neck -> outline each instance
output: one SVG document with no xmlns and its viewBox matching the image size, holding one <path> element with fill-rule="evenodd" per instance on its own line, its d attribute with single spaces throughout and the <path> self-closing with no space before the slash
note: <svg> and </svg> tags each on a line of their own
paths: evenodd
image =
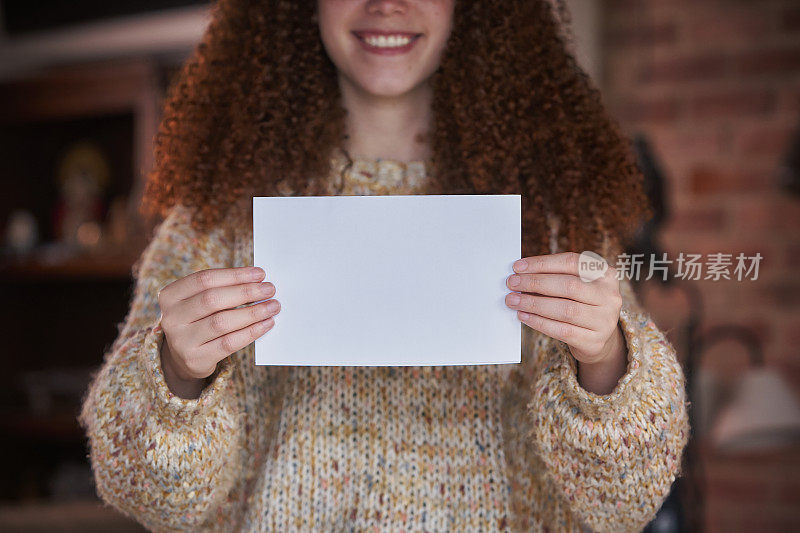
<svg viewBox="0 0 800 533">
<path fill-rule="evenodd" d="M 430 148 L 425 138 L 430 126 L 432 90 L 428 84 L 423 84 L 409 92 L 397 97 L 383 97 L 368 93 L 341 78 L 340 83 L 343 105 L 347 109 L 346 124 L 347 138 L 344 143 L 344 147 L 352 157 L 390 159 L 398 161 L 412 161 L 428 159 L 431 155 Z"/>
</svg>

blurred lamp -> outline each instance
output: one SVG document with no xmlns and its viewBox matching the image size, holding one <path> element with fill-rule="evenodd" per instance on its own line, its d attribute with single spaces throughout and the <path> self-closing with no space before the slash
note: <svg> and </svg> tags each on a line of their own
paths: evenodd
<svg viewBox="0 0 800 533">
<path fill-rule="evenodd" d="M 739 382 L 731 401 L 720 413 L 711 433 L 712 444 L 721 452 L 744 452 L 765 451 L 791 445 L 800 442 L 800 403 L 788 384 L 778 372 L 763 365 L 749 369 Z"/>
<path fill-rule="evenodd" d="M 800 403 L 783 376 L 774 369 L 765 365 L 759 339 L 751 329 L 724 323 L 713 327 L 698 339 L 699 348 L 698 353 L 707 353 L 709 346 L 726 338 L 732 338 L 742 343 L 748 350 L 750 366 L 737 383 L 732 396 L 715 418 L 710 434 L 712 446 L 719 452 L 750 452 L 767 451 L 800 442 Z"/>
</svg>

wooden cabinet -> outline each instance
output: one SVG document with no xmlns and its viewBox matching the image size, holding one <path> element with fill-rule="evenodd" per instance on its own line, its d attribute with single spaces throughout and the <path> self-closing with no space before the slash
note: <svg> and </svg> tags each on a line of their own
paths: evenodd
<svg viewBox="0 0 800 533">
<path fill-rule="evenodd" d="M 66 496 L 63 491 L 85 492 L 80 472 L 88 473 L 85 440 L 75 417 L 91 371 L 95 370 L 118 333 L 117 326 L 125 317 L 132 294 L 131 269 L 149 239 L 153 226 L 142 221 L 138 211 L 145 177 L 152 164 L 154 139 L 165 89 L 176 67 L 159 65 L 155 60 L 138 58 L 50 68 L 0 85 L 0 151 L 2 190 L 0 197 L 0 227 L 4 232 L 12 212 L 21 208 L 34 215 L 42 242 L 28 253 L 13 255 L 5 247 L 0 261 L 0 321 L 3 325 L 3 366 L 6 378 L 0 397 L 0 479 L 0 501 L 34 500 Z M 117 199 L 124 213 L 125 240 L 67 253 L 54 245 L 53 213 L 59 199 L 57 163 L 66 146 L 77 139 L 89 139 L 106 156 L 109 171 L 104 203 Z"/>
</svg>

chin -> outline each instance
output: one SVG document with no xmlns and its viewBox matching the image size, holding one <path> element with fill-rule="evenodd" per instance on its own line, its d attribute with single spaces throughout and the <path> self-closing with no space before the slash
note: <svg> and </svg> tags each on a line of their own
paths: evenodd
<svg viewBox="0 0 800 533">
<path fill-rule="evenodd" d="M 363 91 L 372 95 L 382 97 L 396 97 L 405 94 L 413 89 L 416 86 L 406 81 L 401 82 L 397 80 L 377 80 L 373 78 L 368 80 L 359 80 L 359 85 Z"/>
</svg>

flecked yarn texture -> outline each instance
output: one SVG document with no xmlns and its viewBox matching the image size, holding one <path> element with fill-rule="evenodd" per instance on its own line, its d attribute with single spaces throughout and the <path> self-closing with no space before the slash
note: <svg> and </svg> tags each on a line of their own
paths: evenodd
<svg viewBox="0 0 800 533">
<path fill-rule="evenodd" d="M 521 364 L 401 367 L 318 367 L 254 366 L 253 343 L 223 361 L 198 400 L 181 399 L 170 392 L 160 368 L 160 347 L 164 339 L 156 294 L 164 285 L 201 269 L 252 265 L 252 218 L 201 235 L 190 227 L 191 210 L 178 204 L 162 222 L 134 269 L 136 284 L 129 311 L 85 397 L 80 419 L 87 432 L 98 493 L 105 501 L 155 531 L 582 531 L 638 531 L 654 516 L 680 469 L 681 455 L 689 433 L 683 375 L 674 349 L 637 301 L 628 280 L 621 280 L 624 304 L 620 316 L 628 351 L 627 371 L 612 393 L 600 397 L 581 388 L 576 378 L 576 365 L 565 344 L 521 324 L 523 355 Z M 342 161 L 333 158 L 335 192 L 343 194 L 411 194 L 426 178 L 425 163 L 356 159 L 338 183 Z"/>
</svg>

